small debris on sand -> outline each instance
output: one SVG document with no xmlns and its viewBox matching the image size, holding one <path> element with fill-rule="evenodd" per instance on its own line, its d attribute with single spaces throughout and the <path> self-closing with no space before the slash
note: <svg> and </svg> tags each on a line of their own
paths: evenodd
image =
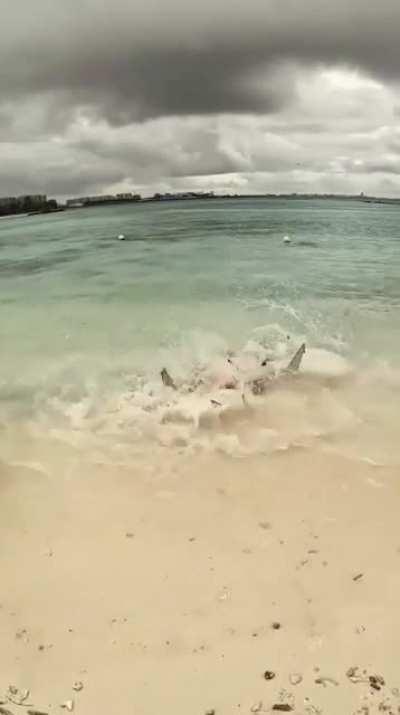
<svg viewBox="0 0 400 715">
<path fill-rule="evenodd" d="M 293 673 L 289 675 L 289 682 L 293 685 L 295 686 L 301 683 L 303 679 L 302 675 L 299 673 Z"/>
<path fill-rule="evenodd" d="M 125 537 L 126 535 L 126 538 L 130 539 L 134 538 L 134 533 L 132 532 L 126 532 Z"/>
<path fill-rule="evenodd" d="M 289 704 L 285 703 L 278 703 L 273 705 L 272 710 L 274 711 L 289 712 L 293 711 L 293 707 Z"/>
<path fill-rule="evenodd" d="M 48 715 L 48 713 L 46 712 L 33 709 L 27 711 L 27 715 Z"/>
<path fill-rule="evenodd" d="M 366 677 L 359 672 L 359 668 L 360 667 L 356 666 L 355 667 L 351 667 L 346 671 L 346 675 L 349 680 L 353 683 L 355 684 L 360 683 L 367 683 L 368 681 L 367 677 Z"/>
<path fill-rule="evenodd" d="M 266 521 L 262 521 L 260 522 L 259 523 L 259 527 L 265 530 L 267 530 L 271 529 L 271 525 L 270 522 Z"/>
<path fill-rule="evenodd" d="M 25 705 L 27 699 L 28 699 L 30 692 L 28 689 L 20 690 L 17 687 L 10 685 L 6 694 L 8 701 L 18 706 Z"/>
<path fill-rule="evenodd" d="M 205 711 L 205 715 L 216 715 L 216 713 L 215 709 L 209 709 Z"/>
<path fill-rule="evenodd" d="M 28 640 L 28 636 L 27 631 L 26 629 L 21 629 L 16 632 L 15 637 L 18 640 L 23 640 L 21 639 Z"/>
<path fill-rule="evenodd" d="M 333 678 L 320 676 L 321 677 L 316 678 L 315 681 L 316 684 L 322 685 L 325 687 L 328 685 L 338 686 L 339 685 L 338 681 Z"/>
<path fill-rule="evenodd" d="M 305 712 L 309 715 L 322 715 L 322 709 L 321 709 L 313 704 L 308 697 L 305 697 L 306 708 Z"/>
<path fill-rule="evenodd" d="M 383 677 L 379 675 L 370 675 L 368 679 L 371 687 L 376 690 L 381 690 L 382 687 L 385 686 L 385 681 Z"/>
<path fill-rule="evenodd" d="M 60 707 L 67 710 L 69 712 L 73 712 L 74 708 L 74 701 L 72 700 L 68 700 L 61 704 Z"/>
<path fill-rule="evenodd" d="M 82 682 L 80 681 L 76 681 L 73 685 L 72 687 L 74 691 L 79 692 L 82 690 L 83 690 L 84 686 Z"/>
<path fill-rule="evenodd" d="M 362 578 L 364 574 L 362 573 L 360 573 L 358 574 L 353 577 L 353 581 L 358 581 Z"/>
<path fill-rule="evenodd" d="M 263 711 L 263 705 L 262 701 L 258 701 L 260 702 L 254 704 L 250 709 L 251 712 L 254 713 L 259 713 Z"/>
<path fill-rule="evenodd" d="M 278 622 L 273 622 L 272 624 L 272 628 L 275 630 L 279 630 L 281 628 L 281 624 Z"/>
<path fill-rule="evenodd" d="M 384 678 L 380 675 L 367 675 L 367 673 L 364 669 L 361 674 L 358 667 L 349 668 L 346 672 L 348 679 L 353 683 L 368 683 L 373 690 L 380 690 L 384 687 L 385 683 Z"/>
<path fill-rule="evenodd" d="M 264 679 L 268 681 L 269 681 L 275 678 L 275 673 L 272 671 L 266 670 L 263 675 Z"/>
</svg>

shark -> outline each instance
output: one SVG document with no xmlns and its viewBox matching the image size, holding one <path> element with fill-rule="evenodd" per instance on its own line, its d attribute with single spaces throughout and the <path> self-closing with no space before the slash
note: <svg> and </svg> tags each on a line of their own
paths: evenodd
<svg viewBox="0 0 400 715">
<path fill-rule="evenodd" d="M 266 393 L 270 385 L 281 377 L 294 376 L 299 370 L 304 356 L 306 352 L 306 344 L 302 343 L 287 365 L 287 366 L 276 371 L 270 369 L 272 361 L 268 359 L 263 360 L 259 369 L 255 372 L 244 376 L 240 379 L 234 376 L 230 376 L 224 379 L 222 383 L 217 386 L 221 389 L 230 390 L 241 389 L 243 403 L 247 405 L 246 398 L 246 391 L 249 390 L 254 395 L 262 395 Z M 165 367 L 160 372 L 163 385 L 175 391 L 178 391 L 178 386 Z M 190 388 L 190 392 L 193 392 L 203 384 L 202 380 L 197 380 L 196 384 Z M 223 405 L 218 400 L 210 399 L 211 403 L 213 407 L 222 407 Z M 230 366 L 233 366 L 232 358 L 228 356 L 227 361 Z"/>
</svg>

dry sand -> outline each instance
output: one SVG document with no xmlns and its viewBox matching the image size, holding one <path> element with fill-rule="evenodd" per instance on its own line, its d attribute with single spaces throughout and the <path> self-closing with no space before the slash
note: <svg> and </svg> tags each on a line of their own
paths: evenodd
<svg viewBox="0 0 400 715">
<path fill-rule="evenodd" d="M 191 458 L 166 452 L 166 461 L 155 466 L 114 467 L 88 464 L 72 451 L 45 473 L 31 464 L 0 467 L 1 588 L 0 607 L 1 648 L 0 695 L 11 685 L 31 691 L 25 707 L 6 702 L 2 707 L 17 715 L 33 708 L 48 713 L 61 713 L 60 704 L 73 699 L 76 714 L 153 715 L 158 712 L 191 715 L 271 712 L 275 703 L 296 712 L 332 715 L 400 712 L 398 656 L 400 652 L 399 594 L 400 590 L 400 534 L 398 524 L 400 490 L 397 471 L 312 451 L 289 452 L 266 458 L 231 459 L 213 455 Z M 367 681 L 369 675 L 382 675 L 386 685 L 377 691 L 367 682 L 353 683 L 345 672 L 357 665 Z M 267 669 L 276 675 L 269 681 L 262 676 Z M 73 691 L 75 681 L 82 681 L 83 690 Z"/>
</svg>

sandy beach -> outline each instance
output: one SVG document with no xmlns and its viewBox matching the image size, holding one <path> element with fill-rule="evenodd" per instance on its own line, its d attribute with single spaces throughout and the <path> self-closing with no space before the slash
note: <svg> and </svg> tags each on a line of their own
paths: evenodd
<svg viewBox="0 0 400 715">
<path fill-rule="evenodd" d="M 78 714 L 93 715 L 105 712 L 144 715 L 167 711 L 180 715 L 288 711 L 318 714 L 400 712 L 400 680 L 397 663 L 400 644 L 398 609 L 400 542 L 397 526 L 400 496 L 396 470 L 312 451 L 295 450 L 261 459 L 230 459 L 225 456 L 169 457 L 157 466 L 117 467 L 87 463 L 71 449 L 45 473 L 29 463 L 28 449 L 25 463 L 1 468 L 1 542 L 0 571 L 2 575 L 0 618 L 2 640 L 0 692 L 4 710 L 17 714 L 31 710 L 57 714 L 65 703 Z M 8 686 L 30 691 L 23 707 L 11 703 L 6 696 Z"/>
</svg>

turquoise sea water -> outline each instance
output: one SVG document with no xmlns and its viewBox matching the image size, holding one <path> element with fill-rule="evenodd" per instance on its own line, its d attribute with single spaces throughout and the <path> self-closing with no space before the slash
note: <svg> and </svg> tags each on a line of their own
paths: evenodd
<svg viewBox="0 0 400 715">
<path fill-rule="evenodd" d="M 43 419 L 43 414 L 58 419 L 84 403 L 87 417 L 112 398 L 145 389 L 159 382 L 159 369 L 166 365 L 175 376 L 187 377 L 194 367 L 221 358 L 228 351 L 258 350 L 289 356 L 302 340 L 323 359 L 333 356 L 343 358 L 358 372 L 380 370 L 395 376 L 399 363 L 400 331 L 400 207 L 346 201 L 254 200 L 215 200 L 209 201 L 161 203 L 82 209 L 53 215 L 0 221 L 1 338 L 0 411 L 2 422 Z M 290 245 L 283 242 L 285 234 L 291 237 Z M 116 239 L 124 233 L 126 241 Z"/>
</svg>

